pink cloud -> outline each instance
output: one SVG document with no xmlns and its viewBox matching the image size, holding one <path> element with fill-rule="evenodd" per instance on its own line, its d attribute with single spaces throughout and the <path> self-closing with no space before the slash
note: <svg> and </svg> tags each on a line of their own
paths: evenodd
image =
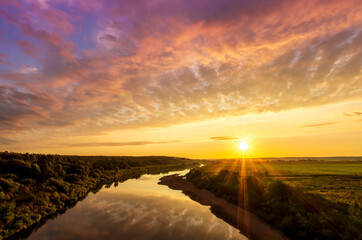
<svg viewBox="0 0 362 240">
<path fill-rule="evenodd" d="M 37 57 L 35 56 L 40 53 L 41 50 L 32 43 L 29 41 L 22 41 L 16 40 L 15 42 L 23 52 L 29 56 L 33 57 Z"/>
<path fill-rule="evenodd" d="M 6 0 L 0 0 L 0 5 L 6 7 L 21 7 L 21 3 L 17 0 L 10 1 Z"/>
<path fill-rule="evenodd" d="M 7 56 L 6 54 L 0 53 L 0 64 L 3 64 L 7 62 L 4 60 Z"/>
<path fill-rule="evenodd" d="M 37 25 L 44 29 L 48 29 L 49 31 L 56 32 L 67 35 L 75 31 L 75 27 L 71 22 L 70 24 L 71 17 L 66 13 L 65 12 L 58 9 L 40 9 L 36 7 L 32 7 L 32 12 L 36 17 L 37 18 L 41 19 L 41 22 L 37 20 Z"/>
<path fill-rule="evenodd" d="M 38 121 L 46 119 L 47 121 L 51 121 L 50 112 L 59 109 L 60 103 L 55 97 L 45 94 L 41 93 L 28 92 L 20 91 L 13 87 L 5 85 L 0 85 L 0 106 L 1 110 L 0 117 L 0 127 L 4 132 L 8 132 L 14 130 L 25 130 L 34 126 L 34 121 Z"/>
</svg>

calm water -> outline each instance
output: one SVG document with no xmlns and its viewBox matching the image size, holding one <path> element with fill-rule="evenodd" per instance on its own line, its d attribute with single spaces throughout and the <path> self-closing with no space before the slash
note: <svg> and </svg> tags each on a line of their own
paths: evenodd
<svg viewBox="0 0 362 240">
<path fill-rule="evenodd" d="M 171 190 L 166 186 L 157 184 L 160 177 L 175 173 L 186 174 L 188 170 L 167 173 L 166 174 L 152 175 L 144 175 L 138 179 L 131 179 L 119 184 L 118 187 L 103 188 L 96 194 L 90 193 L 86 199 L 80 202 L 73 208 L 68 210 L 62 215 L 50 220 L 39 229 L 28 237 L 29 240 L 41 239 L 39 240 L 96 239 L 106 240 L 111 239 L 121 239 L 132 240 L 155 239 L 159 240 L 168 239 L 175 240 L 179 239 L 196 240 L 206 239 L 210 240 L 243 239 L 248 239 L 240 234 L 238 230 L 213 215 L 208 206 L 203 206 L 193 201 L 179 191 Z"/>
</svg>

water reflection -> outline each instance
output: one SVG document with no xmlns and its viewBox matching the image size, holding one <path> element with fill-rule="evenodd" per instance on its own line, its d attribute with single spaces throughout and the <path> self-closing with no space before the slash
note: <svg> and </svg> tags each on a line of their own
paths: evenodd
<svg viewBox="0 0 362 240">
<path fill-rule="evenodd" d="M 145 175 L 138 179 L 131 179 L 119 184 L 118 187 L 113 186 L 101 189 L 98 193 L 89 195 L 84 201 L 80 202 L 73 208 L 69 210 L 64 214 L 55 219 L 50 220 L 37 231 L 32 234 L 28 239 L 63 239 L 103 239 L 156 239 L 160 240 L 167 239 L 223 239 L 247 239 L 239 233 L 239 231 L 216 217 L 211 213 L 209 208 L 191 200 L 179 191 L 172 190 L 165 186 L 157 184 L 159 178 L 166 174 L 160 174 L 158 175 Z M 187 170 L 178 173 L 185 174 Z"/>
</svg>

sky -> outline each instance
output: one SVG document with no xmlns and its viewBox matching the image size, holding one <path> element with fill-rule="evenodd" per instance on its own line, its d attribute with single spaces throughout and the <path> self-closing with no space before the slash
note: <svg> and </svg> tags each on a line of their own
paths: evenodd
<svg viewBox="0 0 362 240">
<path fill-rule="evenodd" d="M 235 158 L 246 154 L 251 157 L 340 156 L 362 156 L 362 8 L 359 0 L 198 0 L 134 0 L 130 1 L 92 0 L 83 1 L 69 0 L 0 0 L 0 150 L 47 153 L 91 155 L 165 155 L 196 158 Z M 248 153 L 241 153 L 238 145 L 242 140 L 249 144 Z"/>
</svg>

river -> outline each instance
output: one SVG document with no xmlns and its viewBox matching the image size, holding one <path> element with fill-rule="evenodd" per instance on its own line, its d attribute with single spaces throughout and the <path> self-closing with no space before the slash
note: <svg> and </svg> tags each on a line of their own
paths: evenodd
<svg viewBox="0 0 362 240">
<path fill-rule="evenodd" d="M 31 234 L 27 240 L 70 240 L 95 239 L 108 240 L 115 239 L 136 240 L 151 239 L 164 240 L 168 239 L 207 240 L 247 240 L 238 230 L 212 214 L 209 207 L 201 205 L 183 194 L 179 191 L 170 189 L 166 186 L 157 184 L 162 176 L 178 173 L 181 175 L 185 174 L 190 170 L 185 170 L 155 175 L 144 175 L 137 179 L 130 179 L 117 186 L 113 185 L 108 188 L 104 187 L 95 194 L 91 193 L 82 201 L 78 202 L 75 206 L 56 218 L 48 220 L 45 224 Z"/>
</svg>

